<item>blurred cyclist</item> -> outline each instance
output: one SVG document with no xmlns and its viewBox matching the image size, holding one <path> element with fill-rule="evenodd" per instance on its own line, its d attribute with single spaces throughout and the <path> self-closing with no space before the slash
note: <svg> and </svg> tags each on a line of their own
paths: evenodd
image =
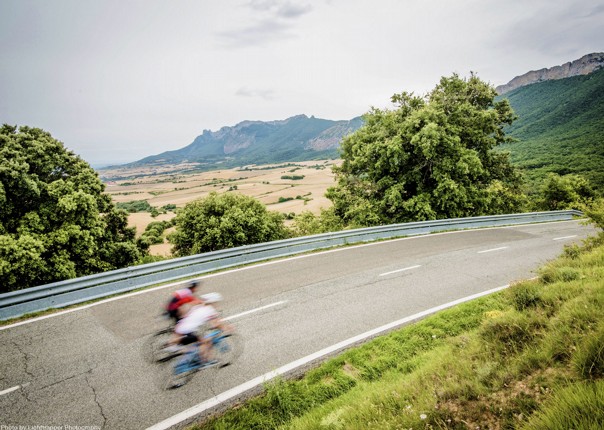
<svg viewBox="0 0 604 430">
<path fill-rule="evenodd" d="M 231 327 L 221 319 L 219 312 L 211 305 L 222 300 L 222 296 L 218 293 L 210 293 L 204 295 L 201 303 L 189 304 L 186 305 L 187 311 L 185 315 L 179 320 L 175 327 L 173 336 L 170 341 L 170 349 L 173 351 L 177 344 L 186 345 L 197 342 L 200 344 L 200 354 L 206 366 L 216 364 L 211 358 L 210 353 L 212 342 L 212 333 L 201 337 L 197 334 L 200 327 L 207 323 L 210 328 L 219 329 L 227 334 L 231 331 Z"/>
<path fill-rule="evenodd" d="M 188 303 L 193 305 L 196 304 L 203 304 L 203 301 L 195 295 L 197 288 L 201 285 L 201 281 L 197 280 L 192 280 L 186 288 L 180 289 L 174 292 L 170 300 L 166 306 L 166 312 L 173 319 L 176 324 L 184 315 L 181 310 L 182 306 Z"/>
</svg>

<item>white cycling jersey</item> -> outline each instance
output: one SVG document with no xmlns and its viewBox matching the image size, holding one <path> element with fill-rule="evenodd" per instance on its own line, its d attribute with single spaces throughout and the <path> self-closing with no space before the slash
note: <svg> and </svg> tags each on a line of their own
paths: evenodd
<svg viewBox="0 0 604 430">
<path fill-rule="evenodd" d="M 213 306 L 200 304 L 193 307 L 176 325 L 175 330 L 176 334 L 184 335 L 195 332 L 205 323 L 218 316 L 218 313 Z"/>
</svg>

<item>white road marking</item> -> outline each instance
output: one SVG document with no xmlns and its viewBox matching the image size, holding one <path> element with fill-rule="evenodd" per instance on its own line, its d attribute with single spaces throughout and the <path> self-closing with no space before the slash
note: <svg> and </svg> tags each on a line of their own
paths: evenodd
<svg viewBox="0 0 604 430">
<path fill-rule="evenodd" d="M 567 236 L 555 238 L 552 240 L 557 241 L 562 240 L 569 239 L 577 237 L 577 235 L 570 235 L 572 236 Z"/>
<path fill-rule="evenodd" d="M 421 265 L 414 265 L 416 266 L 412 266 L 401 269 L 395 270 L 393 271 L 380 274 L 379 276 L 385 276 L 396 273 L 410 270 L 421 267 Z"/>
<path fill-rule="evenodd" d="M 240 313 L 232 316 L 226 317 L 224 318 L 227 320 L 232 320 L 238 318 L 257 312 L 273 307 L 286 303 L 288 301 L 280 301 L 274 303 L 257 308 Z"/>
<path fill-rule="evenodd" d="M 503 247 L 495 248 L 481 251 L 477 252 L 479 254 L 493 252 L 505 249 L 509 248 L 507 247 L 509 246 L 505 246 Z"/>
<path fill-rule="evenodd" d="M 19 385 L 2 391 L 0 391 L 0 396 L 3 395 L 8 394 L 12 392 L 20 389 L 22 387 Z"/>
<path fill-rule="evenodd" d="M 220 404 L 270 380 L 276 377 L 284 374 L 306 364 L 354 344 L 418 319 L 459 304 L 487 295 L 491 294 L 509 287 L 509 284 L 501 287 L 496 288 L 453 301 L 418 313 L 398 320 L 361 334 L 343 341 L 285 365 L 273 371 L 267 373 L 217 395 L 203 402 L 150 427 L 146 430 L 161 430 L 168 429 L 176 425 Z"/>
</svg>

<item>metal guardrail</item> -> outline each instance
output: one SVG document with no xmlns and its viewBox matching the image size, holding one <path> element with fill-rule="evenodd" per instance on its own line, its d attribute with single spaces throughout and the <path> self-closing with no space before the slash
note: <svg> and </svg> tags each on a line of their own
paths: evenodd
<svg viewBox="0 0 604 430">
<path fill-rule="evenodd" d="M 336 246 L 444 231 L 569 220 L 584 215 L 580 211 L 569 210 L 565 211 L 538 212 L 508 215 L 499 215 L 405 223 L 328 233 L 245 246 L 125 268 L 6 293 L 0 295 L 0 321 L 51 308 L 60 308 L 142 288 L 198 275 L 217 270 Z"/>
</svg>

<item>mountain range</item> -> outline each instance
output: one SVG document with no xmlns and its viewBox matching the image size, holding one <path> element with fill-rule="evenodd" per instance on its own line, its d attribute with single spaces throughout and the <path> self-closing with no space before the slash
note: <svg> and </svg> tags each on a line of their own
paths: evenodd
<svg viewBox="0 0 604 430">
<path fill-rule="evenodd" d="M 130 165 L 157 164 L 172 164 L 184 162 L 200 162 L 200 168 L 232 167 L 253 164 L 265 164 L 292 161 L 337 158 L 339 145 L 342 138 L 358 129 L 363 123 L 360 117 L 344 121 L 337 121 L 315 118 L 314 116 L 298 115 L 284 120 L 272 121 L 244 121 L 232 127 L 224 127 L 215 132 L 206 130 L 190 144 L 182 149 L 166 152 L 145 158 Z"/>
<path fill-rule="evenodd" d="M 503 148 L 511 153 L 512 162 L 522 168 L 530 182 L 534 182 L 548 172 L 585 174 L 594 184 L 604 186 L 604 53 L 592 53 L 560 66 L 528 72 L 496 88 L 501 98 L 507 98 L 519 119 L 506 132 L 518 141 Z M 198 170 L 211 170 L 216 168 L 320 159 L 338 158 L 340 139 L 361 127 L 363 122 L 361 117 L 340 121 L 298 115 L 284 120 L 270 121 L 244 121 L 234 126 L 222 128 L 215 132 L 206 130 L 191 143 L 183 148 L 147 157 L 126 166 L 177 164 L 185 162 L 198 163 Z"/>
</svg>

